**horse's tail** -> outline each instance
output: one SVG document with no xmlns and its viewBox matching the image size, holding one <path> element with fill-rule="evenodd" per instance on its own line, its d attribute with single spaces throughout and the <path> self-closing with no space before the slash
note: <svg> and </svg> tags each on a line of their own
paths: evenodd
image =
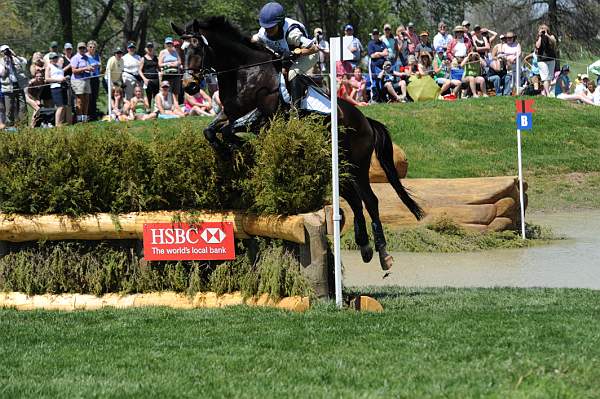
<svg viewBox="0 0 600 399">
<path fill-rule="evenodd" d="M 397 193 L 401 200 L 418 220 L 422 219 L 424 215 L 424 211 L 414 200 L 408 192 L 403 186 L 401 182 L 396 169 L 394 165 L 392 140 L 389 132 L 385 125 L 371 118 L 367 118 L 375 134 L 375 143 L 374 148 L 376 156 L 382 167 L 389 182 Z"/>
</svg>

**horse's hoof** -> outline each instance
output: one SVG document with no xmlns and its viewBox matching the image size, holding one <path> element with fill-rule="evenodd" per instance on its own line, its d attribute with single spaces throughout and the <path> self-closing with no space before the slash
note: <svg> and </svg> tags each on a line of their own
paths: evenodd
<svg viewBox="0 0 600 399">
<path fill-rule="evenodd" d="M 391 255 L 387 254 L 381 254 L 380 257 L 380 262 L 382 269 L 382 270 L 386 270 L 386 271 L 391 269 L 393 265 L 393 258 Z"/>
<path fill-rule="evenodd" d="M 372 260 L 374 252 L 371 246 L 367 244 L 368 245 L 361 246 L 360 248 L 362 259 L 364 263 L 368 263 Z"/>
</svg>

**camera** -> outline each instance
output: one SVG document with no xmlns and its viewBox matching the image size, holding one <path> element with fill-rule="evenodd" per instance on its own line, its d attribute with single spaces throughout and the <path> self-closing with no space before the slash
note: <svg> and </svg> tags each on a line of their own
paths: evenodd
<svg viewBox="0 0 600 399">
<path fill-rule="evenodd" d="M 546 35 L 546 31 L 544 30 L 543 30 L 539 33 L 542 35 Z"/>
</svg>

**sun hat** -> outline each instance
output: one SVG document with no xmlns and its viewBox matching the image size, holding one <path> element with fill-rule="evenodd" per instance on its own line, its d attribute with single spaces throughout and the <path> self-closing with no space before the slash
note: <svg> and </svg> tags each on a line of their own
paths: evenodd
<svg viewBox="0 0 600 399">
<path fill-rule="evenodd" d="M 504 34 L 500 34 L 499 39 L 501 40 L 505 39 L 505 35 Z"/>
<path fill-rule="evenodd" d="M 165 44 L 173 43 L 173 38 L 169 36 L 170 37 L 166 37 L 164 41 Z"/>
<path fill-rule="evenodd" d="M 87 48 L 87 47 L 86 43 L 82 42 L 79 42 L 77 45 L 77 49 L 84 48 L 88 49 Z"/>
<path fill-rule="evenodd" d="M 464 26 L 458 25 L 454 28 L 454 30 L 452 31 L 457 32 L 464 32 L 462 33 L 466 32 L 466 28 Z"/>
<path fill-rule="evenodd" d="M 429 36 L 429 33 L 426 31 L 422 31 L 419 36 Z"/>
<path fill-rule="evenodd" d="M 7 45 L 4 45 L 0 46 L 0 52 L 3 52 L 11 48 Z"/>
</svg>

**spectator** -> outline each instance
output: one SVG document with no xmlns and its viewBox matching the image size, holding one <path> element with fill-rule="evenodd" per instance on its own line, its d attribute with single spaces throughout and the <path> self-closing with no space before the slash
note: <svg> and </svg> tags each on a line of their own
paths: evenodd
<svg viewBox="0 0 600 399">
<path fill-rule="evenodd" d="M 25 117 L 26 109 L 26 100 L 24 94 L 24 90 L 28 82 L 26 75 L 27 65 L 27 59 L 16 55 L 8 45 L 2 45 L 0 48 L 0 53 L 3 57 L 0 61 L 0 82 L 4 100 L 0 104 L 0 112 L 4 113 L 5 117 L 5 121 L 3 121 L 6 125 L 11 126 Z"/>
<path fill-rule="evenodd" d="M 88 54 L 89 60 L 90 58 L 90 63 L 94 68 L 91 73 L 90 83 L 91 89 L 90 99 L 89 104 L 89 114 L 91 120 L 98 120 L 99 112 L 97 108 L 97 101 L 99 93 L 100 80 L 101 64 L 101 60 L 100 55 L 97 51 L 97 42 L 93 40 L 89 40 L 87 44 Z"/>
<path fill-rule="evenodd" d="M 538 57 L 536 48 L 532 53 L 528 55 L 524 58 L 524 64 L 528 65 L 529 71 L 529 79 L 532 85 L 529 91 L 529 95 L 535 95 L 540 94 L 540 74 Z"/>
<path fill-rule="evenodd" d="M 377 82 L 381 86 L 377 89 L 380 93 L 380 101 L 384 101 L 386 93 L 390 100 L 390 101 L 399 102 L 406 102 L 407 94 L 407 81 L 406 83 L 407 74 L 392 70 L 391 62 L 385 61 L 382 69 L 377 78 Z M 397 95 L 399 90 L 402 95 Z M 415 57 L 411 55 L 410 57 Z"/>
<path fill-rule="evenodd" d="M 345 26 L 345 37 L 352 37 L 348 46 L 348 50 L 352 53 L 353 57 L 351 60 L 344 60 L 342 63 L 344 74 L 348 75 L 352 73 L 353 69 L 360 63 L 361 58 L 361 54 L 364 50 L 362 45 L 359 39 L 353 36 L 354 31 L 352 25 L 349 24 Z"/>
<path fill-rule="evenodd" d="M 30 72 L 31 76 L 35 76 L 37 71 L 44 71 L 45 69 L 45 64 L 42 53 L 40 52 L 34 52 L 34 53 L 31 60 L 30 68 Z"/>
<path fill-rule="evenodd" d="M 161 90 L 157 95 L 155 99 L 155 111 L 157 114 L 158 118 L 165 119 L 177 118 L 185 116 L 184 112 L 182 111 L 177 102 L 177 98 L 175 94 L 170 91 L 170 85 L 167 80 L 163 80 L 161 84 Z"/>
<path fill-rule="evenodd" d="M 492 29 L 485 28 L 481 28 L 482 37 L 483 35 L 488 41 L 490 45 L 491 48 L 493 44 L 493 43 L 498 35 L 497 32 L 490 30 Z"/>
<path fill-rule="evenodd" d="M 450 68 L 450 79 L 454 81 L 455 80 L 461 82 L 461 84 L 457 90 L 458 97 L 460 97 L 461 96 L 462 80 L 464 76 L 464 69 L 460 63 L 459 63 L 457 58 L 455 58 L 451 61 Z"/>
<path fill-rule="evenodd" d="M 354 72 L 349 82 L 352 89 L 350 96 L 358 102 L 362 102 L 366 100 L 366 82 L 363 76 L 361 67 L 357 66 L 354 70 Z"/>
<path fill-rule="evenodd" d="M 486 59 L 488 53 L 491 49 L 490 43 L 487 37 L 483 35 L 482 29 L 480 25 L 476 25 L 473 32 L 472 36 L 473 44 L 473 49 L 479 54 L 482 59 Z"/>
<path fill-rule="evenodd" d="M 471 51 L 472 45 L 466 34 L 466 29 L 462 26 L 456 26 L 454 30 L 455 36 L 450 42 L 447 48 L 447 57 L 451 62 L 454 58 L 458 58 L 461 62 Z"/>
<path fill-rule="evenodd" d="M 576 94 L 569 94 L 570 86 L 570 81 L 568 75 L 570 71 L 569 65 L 563 65 L 560 73 L 556 80 L 555 90 L 555 94 L 556 98 L 563 100 L 576 102 L 579 101 L 589 105 L 595 105 L 593 100 L 589 99 L 586 95 L 582 93 Z"/>
<path fill-rule="evenodd" d="M 417 75 L 419 77 L 427 76 L 433 74 L 432 59 L 430 54 L 427 50 L 423 50 L 418 54 Z"/>
<path fill-rule="evenodd" d="M 543 24 L 538 27 L 538 36 L 535 44 L 539 57 L 538 61 L 539 63 L 540 77 L 543 87 L 542 95 L 546 96 L 549 95 L 551 82 L 554 76 L 555 64 L 555 60 L 557 56 L 557 41 L 554 35 L 552 35 L 547 25 Z"/>
<path fill-rule="evenodd" d="M 172 37 L 165 37 L 165 49 L 162 50 L 158 56 L 159 66 L 162 72 L 162 81 L 170 82 L 168 87 L 171 93 L 175 93 L 176 98 L 179 94 L 179 83 L 181 79 L 179 75 L 181 64 L 181 60 L 174 46 Z"/>
<path fill-rule="evenodd" d="M 315 44 L 317 45 L 319 52 L 319 65 L 321 73 L 326 73 L 329 69 L 329 56 L 330 52 L 328 40 L 327 42 L 323 36 L 323 32 L 321 28 L 315 28 L 314 31 Z"/>
<path fill-rule="evenodd" d="M 212 96 L 213 111 L 214 110 L 216 114 L 218 114 L 222 111 L 223 107 L 219 94 L 219 90 L 215 90 Z"/>
<path fill-rule="evenodd" d="M 215 112 L 213 111 L 211 102 L 211 98 L 204 90 L 200 89 L 199 92 L 194 95 L 191 95 L 185 92 L 184 107 L 184 111 L 187 115 L 194 116 L 192 115 L 205 116 L 214 116 Z"/>
<path fill-rule="evenodd" d="M 442 21 L 438 25 L 438 33 L 434 37 L 433 41 L 433 45 L 436 49 L 441 47 L 446 51 L 450 43 L 453 39 L 453 36 L 448 33 L 446 23 Z"/>
<path fill-rule="evenodd" d="M 419 39 L 417 35 L 415 29 L 414 24 L 413 22 L 409 22 L 407 27 L 408 27 L 407 35 L 409 40 L 409 47 L 408 45 L 409 54 L 415 54 L 417 44 L 419 43 Z"/>
<path fill-rule="evenodd" d="M 32 107 L 33 111 L 30 127 L 35 127 L 37 117 L 42 107 L 47 107 L 51 101 L 50 89 L 45 83 L 44 74 L 44 70 L 36 70 L 34 77 L 29 82 L 25 90 L 25 96 L 27 104 Z"/>
<path fill-rule="evenodd" d="M 473 41 L 470 27 L 471 27 L 471 23 L 467 20 L 463 20 L 462 24 L 461 24 L 465 29 L 465 33 L 471 42 Z"/>
<path fill-rule="evenodd" d="M 445 54 L 446 50 L 442 47 L 438 47 L 436 50 L 436 55 L 432 65 L 434 73 L 434 79 L 437 84 L 441 86 L 440 95 L 443 95 L 447 90 L 452 89 L 452 94 L 454 95 L 454 99 L 458 97 L 458 92 L 460 89 L 462 84 L 461 80 L 454 80 L 450 79 L 450 61 L 446 59 Z"/>
<path fill-rule="evenodd" d="M 82 42 L 77 44 L 78 53 L 71 58 L 71 67 L 72 71 L 71 84 L 74 93 L 76 97 L 76 106 L 77 122 L 88 122 L 88 115 L 89 99 L 91 92 L 90 78 L 92 72 L 95 68 L 90 62 L 90 58 L 86 53 L 87 48 L 86 43 Z"/>
<path fill-rule="evenodd" d="M 58 53 L 58 42 L 54 41 L 52 41 L 49 46 L 49 49 L 47 53 L 45 54 L 43 59 L 44 59 L 45 64 L 46 66 L 49 62 L 49 55 L 52 53 Z"/>
<path fill-rule="evenodd" d="M 397 28 L 395 40 L 396 40 L 396 52 L 399 66 L 405 67 L 404 66 L 408 65 L 409 49 L 409 45 L 410 41 L 407 33 L 405 27 L 401 25 Z"/>
<path fill-rule="evenodd" d="M 390 24 L 385 24 L 383 30 L 384 28 L 384 35 L 382 39 L 386 46 L 388 50 L 388 54 L 387 59 L 392 63 L 393 67 L 396 63 L 397 56 L 396 51 L 396 40 L 392 31 Z"/>
<path fill-rule="evenodd" d="M 423 53 L 421 52 L 425 52 L 429 53 L 430 57 L 432 57 L 434 52 L 432 47 L 429 41 L 429 33 L 426 31 L 422 31 L 424 32 L 421 32 L 419 37 L 420 41 L 415 50 L 417 55 Z"/>
<path fill-rule="evenodd" d="M 138 86 L 142 79 L 139 73 L 141 60 L 142 57 L 136 53 L 136 46 L 134 42 L 129 42 L 127 46 L 127 53 L 123 57 L 123 73 L 122 78 L 125 94 L 125 98 L 129 101 L 134 95 L 135 86 Z"/>
<path fill-rule="evenodd" d="M 64 52 L 62 56 L 62 66 L 65 73 L 65 76 L 70 77 L 72 74 L 70 63 L 73 55 L 73 45 L 70 43 L 65 43 L 64 48 Z"/>
<path fill-rule="evenodd" d="M 464 75 L 462 82 L 468 85 L 474 98 L 478 98 L 479 96 L 477 89 L 478 85 L 483 96 L 487 97 L 485 80 L 482 75 L 483 75 L 482 71 L 485 64 L 477 52 L 473 51 L 462 61 L 461 65 L 464 69 Z"/>
<path fill-rule="evenodd" d="M 51 53 L 49 57 L 50 61 L 45 70 L 45 79 L 46 83 L 51 83 L 50 87 L 52 100 L 56 108 L 55 115 L 55 126 L 61 126 L 64 119 L 64 113 L 67 102 L 66 94 L 64 84 L 66 81 L 64 70 L 60 65 L 60 57 L 58 53 Z"/>
<path fill-rule="evenodd" d="M 380 38 L 379 31 L 375 28 L 372 32 L 372 40 L 368 44 L 368 54 L 370 58 L 371 74 L 377 78 L 375 78 L 377 81 L 379 75 L 383 68 L 383 64 L 388 56 L 388 52 L 387 47 L 384 42 Z M 377 101 L 384 101 L 380 97 L 383 93 L 376 93 L 374 100 Z M 382 86 L 376 81 L 376 88 Z"/>
<path fill-rule="evenodd" d="M 509 71 L 512 71 L 513 67 L 512 66 L 516 64 L 516 60 L 521 56 L 521 48 L 520 44 L 516 40 L 516 35 L 512 32 L 508 31 L 505 36 L 506 43 L 502 44 L 502 52 L 505 54 Z"/>
<path fill-rule="evenodd" d="M 369 105 L 365 102 L 356 100 L 353 96 L 354 89 L 353 89 L 351 83 L 350 85 L 350 80 L 347 76 L 343 76 L 340 83 L 337 94 L 337 97 L 342 99 L 353 105 L 358 106 L 365 106 Z"/>
<path fill-rule="evenodd" d="M 111 105 L 111 114 L 110 116 L 111 120 L 121 121 L 125 121 L 129 120 L 129 108 L 130 104 L 124 97 L 123 91 L 122 87 L 117 86 L 113 88 L 112 92 Z"/>
<path fill-rule="evenodd" d="M 132 120 L 146 120 L 155 119 L 157 115 L 151 111 L 149 100 L 145 95 L 141 87 L 136 86 L 134 90 L 134 97 L 130 101 L 130 105 L 129 110 L 130 114 L 129 119 Z"/>
<path fill-rule="evenodd" d="M 590 93 L 588 91 L 589 77 L 587 74 L 583 74 L 582 73 L 580 82 L 576 85 L 574 90 L 574 94 L 578 94 L 582 93 L 589 97 Z"/>
<path fill-rule="evenodd" d="M 110 78 L 111 86 L 114 87 L 122 87 L 122 76 L 124 67 L 123 54 L 123 50 L 118 46 L 114 51 L 114 55 L 108 59 L 106 69 L 106 75 L 104 80 L 105 88 L 108 92 L 107 83 L 108 85 L 107 78 Z"/>
<path fill-rule="evenodd" d="M 150 42 L 146 43 L 145 55 L 141 58 L 140 65 L 139 74 L 142 79 L 147 99 L 151 102 L 159 91 L 159 75 L 158 58 L 155 54 L 154 49 L 154 43 Z"/>
</svg>

